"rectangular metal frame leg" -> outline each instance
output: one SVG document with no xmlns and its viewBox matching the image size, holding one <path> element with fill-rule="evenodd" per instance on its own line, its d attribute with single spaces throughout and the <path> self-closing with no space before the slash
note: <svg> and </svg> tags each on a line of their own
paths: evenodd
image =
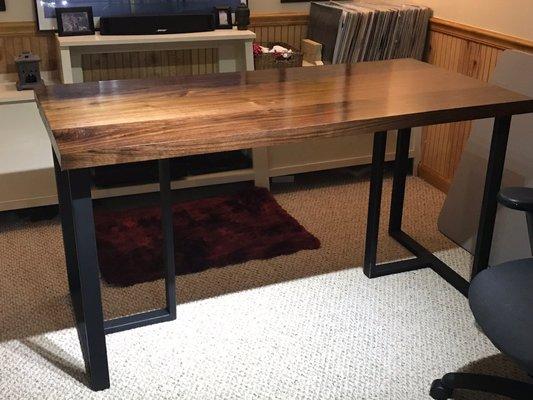
<svg viewBox="0 0 533 400">
<path fill-rule="evenodd" d="M 90 387 L 94 390 L 103 390 L 110 387 L 107 354 L 105 338 L 95 233 L 90 185 L 90 171 L 86 169 L 67 171 L 61 171 L 55 158 L 55 165 L 63 233 L 69 285 L 76 321 L 76 326 L 84 359 Z"/>
<path fill-rule="evenodd" d="M 387 138 L 387 131 L 382 131 L 374 134 L 372 164 L 369 197 L 368 213 L 366 234 L 365 251 L 363 271 L 367 277 L 372 278 L 376 264 L 380 217 L 383 180 L 384 166 Z"/>
<path fill-rule="evenodd" d="M 67 269 L 69 287 L 76 319 L 76 326 L 83 355 L 90 388 L 96 391 L 107 389 L 110 385 L 105 334 L 121 331 L 147 325 L 176 319 L 176 298 L 174 244 L 169 160 L 159 161 L 162 227 L 164 235 L 164 250 L 166 309 L 155 310 L 106 321 L 103 318 L 98 262 L 91 190 L 90 169 L 83 169 L 68 171 L 61 171 L 59 163 L 54 153 L 54 162 Z"/>
<path fill-rule="evenodd" d="M 78 268 L 75 247 L 73 224 L 71 203 L 69 194 L 70 190 L 67 173 L 61 171 L 57 159 L 52 149 L 53 156 L 56 184 L 58 199 L 59 209 L 61 221 L 65 255 L 69 288 L 71 294 L 75 293 L 79 293 L 80 288 Z"/>
<path fill-rule="evenodd" d="M 497 195 L 500 190 L 506 156 L 508 139 L 512 116 L 495 117 L 495 119 L 488 162 L 485 181 L 484 192 L 479 221 L 471 278 L 473 278 L 481 271 L 489 266 L 489 262 L 496 216 L 497 210 Z"/>
<path fill-rule="evenodd" d="M 174 240 L 170 175 L 170 165 L 169 160 L 159 160 L 159 167 L 160 192 L 161 200 L 161 216 L 164 241 L 163 251 L 164 259 L 164 273 L 165 283 L 166 305 L 165 309 L 159 309 L 109 320 L 104 322 L 105 333 L 108 334 L 162 322 L 170 321 L 176 319 L 176 278 L 174 252 Z"/>
<path fill-rule="evenodd" d="M 409 151 L 411 136 L 411 128 L 398 130 L 395 159 L 395 166 L 392 191 L 389 224 L 389 233 L 400 230 L 402 223 L 406 184 L 406 180 L 409 167 Z"/>
<path fill-rule="evenodd" d="M 174 239 L 173 220 L 172 205 L 171 188 L 170 165 L 170 160 L 159 160 L 159 172 L 160 186 L 162 226 L 164 238 L 164 254 L 165 276 L 166 309 L 169 314 L 169 318 L 173 320 L 176 319 L 176 279 L 175 258 Z"/>
<path fill-rule="evenodd" d="M 376 265 L 376 257 L 378 242 L 379 216 L 380 211 L 384 160 L 386 140 L 377 132 L 375 137 L 373 158 L 368 221 L 365 253 L 364 272 L 369 278 L 373 278 L 426 268 L 431 268 L 466 297 L 468 290 L 469 283 L 448 266 L 408 235 L 402 231 L 403 210 L 405 197 L 406 181 L 409 165 L 409 150 L 411 133 L 411 129 L 403 129 L 398 131 L 395 166 L 391 203 L 391 207 L 388 231 L 390 236 L 416 256 L 415 258 Z"/>
</svg>

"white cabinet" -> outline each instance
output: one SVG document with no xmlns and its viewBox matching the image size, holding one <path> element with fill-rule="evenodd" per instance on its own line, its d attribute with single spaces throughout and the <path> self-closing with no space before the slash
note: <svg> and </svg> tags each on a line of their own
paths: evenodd
<svg viewBox="0 0 533 400">
<path fill-rule="evenodd" d="M 0 211 L 54 204 L 57 202 L 53 164 L 50 141 L 35 102 L 7 103 L 0 103 Z"/>
</svg>

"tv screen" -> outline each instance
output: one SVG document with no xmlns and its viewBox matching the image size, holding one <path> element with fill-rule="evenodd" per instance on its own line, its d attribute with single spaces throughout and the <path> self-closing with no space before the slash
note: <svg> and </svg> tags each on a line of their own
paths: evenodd
<svg viewBox="0 0 533 400">
<path fill-rule="evenodd" d="M 93 10 L 93 14 L 95 18 L 95 26 L 98 26 L 98 21 L 100 17 L 105 16 L 144 15 L 164 15 L 182 13 L 207 12 L 211 12 L 215 6 L 229 6 L 234 10 L 241 2 L 241 0 L 35 0 L 39 26 L 39 30 L 57 30 L 55 18 L 55 7 L 74 7 L 91 6 Z"/>
</svg>

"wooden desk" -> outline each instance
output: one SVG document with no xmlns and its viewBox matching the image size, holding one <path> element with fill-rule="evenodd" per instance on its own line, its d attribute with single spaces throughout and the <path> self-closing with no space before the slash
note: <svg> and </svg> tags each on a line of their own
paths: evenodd
<svg viewBox="0 0 533 400">
<path fill-rule="evenodd" d="M 496 117 L 474 265 L 474 273 L 487 265 L 496 209 L 496 195 L 500 185 L 511 115 L 533 112 L 533 100 L 522 95 L 413 60 L 396 60 L 346 65 L 234 73 L 155 80 L 116 81 L 56 86 L 43 89 L 36 95 L 54 150 L 69 282 L 91 387 L 96 391 L 109 387 L 105 334 L 175 318 L 176 312 L 168 158 L 188 155 L 259 147 L 348 134 L 375 132 L 364 272 L 371 277 L 430 267 L 465 295 L 468 285 L 466 281 L 401 230 L 401 225 L 411 127 L 464 120 Z M 159 159 L 165 245 L 167 305 L 166 309 L 103 322 L 91 196 L 89 167 Z M 399 129 L 389 231 L 392 236 L 416 255 L 414 259 L 375 266 L 387 130 Z"/>
<path fill-rule="evenodd" d="M 153 35 L 100 35 L 99 31 L 95 35 L 81 36 L 67 36 L 61 37 L 56 35 L 56 39 L 59 50 L 60 72 L 62 83 L 79 83 L 84 81 L 82 65 L 82 57 L 85 55 L 107 53 L 124 53 L 142 51 L 184 50 L 199 49 L 217 49 L 218 72 L 254 71 L 254 64 L 252 44 L 256 37 L 254 32 L 247 30 L 240 30 L 236 29 L 220 29 L 212 31 L 175 34 Z M 252 178 L 257 186 L 269 188 L 268 154 L 265 148 L 252 150 L 252 157 L 255 166 L 252 171 L 244 170 L 198 176 L 188 182 L 182 181 L 184 185 L 197 185 L 208 184 L 212 181 L 218 183 L 245 181 Z M 136 185 L 128 187 L 100 190 L 100 195 L 135 194 L 145 192 L 150 185 Z"/>
</svg>

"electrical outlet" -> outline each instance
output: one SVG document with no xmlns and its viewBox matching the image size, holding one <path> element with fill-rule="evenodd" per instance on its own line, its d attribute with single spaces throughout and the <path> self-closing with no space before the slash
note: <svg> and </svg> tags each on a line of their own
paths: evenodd
<svg viewBox="0 0 533 400">
<path fill-rule="evenodd" d="M 6 11 L 6 9 L 5 0 L 0 0 L 0 12 L 2 11 Z"/>
</svg>

